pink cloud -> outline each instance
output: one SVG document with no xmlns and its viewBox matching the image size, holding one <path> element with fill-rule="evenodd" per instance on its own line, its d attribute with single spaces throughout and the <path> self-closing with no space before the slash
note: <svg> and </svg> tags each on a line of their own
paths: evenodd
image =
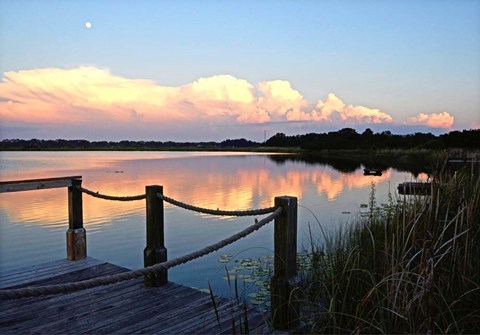
<svg viewBox="0 0 480 335">
<path fill-rule="evenodd" d="M 450 115 L 450 114 L 446 112 L 438 113 L 425 114 L 421 113 L 408 119 L 407 122 L 413 124 L 426 125 L 433 128 L 441 128 L 448 129 L 452 127 L 454 123 L 454 117 Z"/>
<path fill-rule="evenodd" d="M 183 101 L 188 103 L 191 109 L 195 109 L 198 116 L 204 119 L 217 119 L 233 118 L 240 123 L 255 123 L 266 122 L 270 120 L 268 114 L 263 110 L 256 107 L 256 97 L 254 93 L 254 88 L 251 84 L 244 80 L 236 78 L 230 75 L 219 75 L 206 78 L 201 78 L 190 84 L 184 85 L 179 88 L 179 94 L 176 101 Z"/>
<path fill-rule="evenodd" d="M 392 123 L 392 117 L 378 109 L 373 109 L 362 106 L 345 105 L 342 100 L 341 100 L 332 93 L 330 93 L 325 102 L 320 100 L 317 104 L 318 111 L 322 119 L 326 118 L 334 121 L 333 114 L 343 122 L 360 124 L 363 123 L 372 123 L 376 124 L 383 123 Z"/>
<path fill-rule="evenodd" d="M 290 120 L 304 120 L 321 122 L 342 123 L 362 124 L 367 123 L 392 123 L 392 117 L 378 109 L 373 109 L 361 106 L 345 105 L 345 103 L 331 92 L 325 101 L 319 100 L 315 108 L 310 112 L 299 112 L 291 115 Z"/>
<path fill-rule="evenodd" d="M 3 81 L 0 85 L 0 96 L 8 102 L 0 104 L 0 115 L 8 119 L 37 122 L 74 122 L 85 121 L 92 117 L 117 121 L 127 121 L 137 117 L 147 116 L 154 113 L 153 109 L 167 105 L 169 98 L 172 94 L 172 89 L 156 86 L 153 82 L 144 80 L 132 80 L 112 75 L 108 70 L 91 67 L 81 67 L 68 70 L 52 68 L 13 72 L 7 72 Z"/>
<path fill-rule="evenodd" d="M 280 80 L 262 82 L 258 84 L 258 89 L 263 95 L 258 98 L 257 106 L 268 113 L 274 120 L 283 119 L 290 120 L 288 116 L 291 112 L 295 114 L 299 113 L 308 106 L 308 102 L 303 97 L 297 90 L 293 89 L 288 81 Z"/>
<path fill-rule="evenodd" d="M 107 69 L 102 69 L 90 66 L 84 66 L 70 69 L 50 68 L 6 72 L 0 86 L 0 116 L 3 121 L 63 124 L 89 123 L 93 122 L 125 124 L 132 122 L 142 122 L 150 126 L 181 122 L 240 123 L 262 123 L 272 121 L 294 121 L 340 123 L 392 123 L 391 116 L 376 109 L 360 106 L 347 105 L 331 92 L 325 101 L 319 100 L 314 108 L 287 80 L 277 80 L 261 82 L 256 86 L 242 79 L 229 75 L 218 75 L 199 79 L 191 83 L 176 87 L 162 86 L 150 80 L 130 79 L 114 75 Z"/>
</svg>

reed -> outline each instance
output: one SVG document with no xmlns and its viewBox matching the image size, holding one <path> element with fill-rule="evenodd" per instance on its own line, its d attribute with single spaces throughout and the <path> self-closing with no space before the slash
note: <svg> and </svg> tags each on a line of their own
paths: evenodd
<svg viewBox="0 0 480 335">
<path fill-rule="evenodd" d="M 307 332 L 316 333 L 480 333 L 480 181 L 478 167 L 469 167 L 454 174 L 448 173 L 441 164 L 433 175 L 431 196 L 425 197 L 390 195 L 387 204 L 378 207 L 375 200 L 375 189 L 372 184 L 369 215 L 357 217 L 345 227 L 332 234 L 323 232 L 321 236 L 311 236 L 310 250 L 304 258 L 302 270 L 302 318 Z"/>
<path fill-rule="evenodd" d="M 267 329 L 268 325 L 267 320 L 256 321 L 256 323 L 251 326 L 248 314 L 248 307 L 246 299 L 241 293 L 239 287 L 242 283 L 242 281 L 235 272 L 232 277 L 229 269 L 225 266 L 226 278 L 229 290 L 228 306 L 230 329 L 233 335 L 237 333 L 242 334 L 249 334 L 252 326 L 255 328 Z M 218 333 L 222 333 L 225 331 L 222 326 L 217 299 L 213 292 L 211 285 L 208 282 L 208 289 L 215 313 L 218 329 L 216 329 Z M 227 262 L 231 260 L 232 255 L 222 255 L 220 259 L 223 262 Z M 242 285 L 245 285 L 244 280 Z"/>
</svg>

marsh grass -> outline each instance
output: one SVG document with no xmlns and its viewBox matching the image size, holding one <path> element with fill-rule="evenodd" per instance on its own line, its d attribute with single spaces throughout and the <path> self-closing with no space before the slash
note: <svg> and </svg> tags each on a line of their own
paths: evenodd
<svg viewBox="0 0 480 335">
<path fill-rule="evenodd" d="M 228 283 L 230 291 L 230 297 L 227 308 L 229 314 L 229 318 L 227 318 L 230 324 L 230 327 L 224 327 L 236 334 L 237 330 L 239 334 L 250 334 L 247 306 L 244 299 L 240 295 L 238 285 L 239 285 L 236 275 L 232 280 L 227 268 L 226 270 L 228 279 Z M 210 283 L 208 283 L 208 289 L 215 313 L 215 318 L 217 325 L 217 330 L 219 333 L 223 332 L 222 320 L 219 309 L 219 305 L 211 287 Z M 232 297 L 232 289 L 234 293 Z"/>
<path fill-rule="evenodd" d="M 431 196 L 389 196 L 386 204 L 378 206 L 375 199 L 375 188 L 372 184 L 368 215 L 358 216 L 348 225 L 331 234 L 323 233 L 319 236 L 312 236 L 308 252 L 299 261 L 302 279 L 301 295 L 302 317 L 308 333 L 480 333 L 480 181 L 478 166 L 464 169 L 453 174 L 447 172 L 444 166 L 437 167 L 437 173 L 432 177 Z"/>
<path fill-rule="evenodd" d="M 261 332 L 271 332 L 270 326 L 268 320 L 270 301 L 270 295 L 269 284 L 273 269 L 273 256 L 263 256 L 255 260 L 250 258 L 236 259 L 232 254 L 221 254 L 217 261 L 224 264 L 224 278 L 228 286 L 228 306 L 229 316 L 228 318 L 232 332 L 237 332 L 240 334 L 247 334 L 251 331 L 250 327 L 259 328 Z M 219 310 L 219 304 L 210 284 L 208 282 L 208 289 L 215 313 L 218 330 L 222 332 L 222 320 Z M 261 320 L 254 320 L 255 324 L 250 324 L 248 309 L 254 304 L 257 313 L 262 316 Z"/>
</svg>

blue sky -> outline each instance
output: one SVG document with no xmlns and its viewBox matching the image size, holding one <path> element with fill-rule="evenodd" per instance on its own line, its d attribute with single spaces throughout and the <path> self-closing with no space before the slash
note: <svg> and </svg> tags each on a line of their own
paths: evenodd
<svg viewBox="0 0 480 335">
<path fill-rule="evenodd" d="M 390 129 L 396 132 L 429 131 L 437 133 L 480 126 L 480 1 L 280 1 L 57 1 L 53 0 L 31 1 L 0 0 L 0 67 L 3 81 L 0 85 L 1 138 L 49 138 L 66 137 L 96 139 L 216 140 L 235 137 L 244 137 L 255 140 L 263 139 L 263 129 L 272 135 L 279 130 L 291 134 L 338 129 L 349 125 L 361 131 L 367 127 L 377 130 Z M 140 99 L 138 92 L 152 92 Z M 128 87 L 128 91 L 117 91 L 118 87 Z M 79 88 L 91 88 L 87 93 Z M 84 25 L 91 21 L 91 29 Z"/>
</svg>

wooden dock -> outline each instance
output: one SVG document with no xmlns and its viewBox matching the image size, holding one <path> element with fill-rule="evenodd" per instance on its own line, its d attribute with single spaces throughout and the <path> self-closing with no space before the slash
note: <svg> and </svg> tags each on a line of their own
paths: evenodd
<svg viewBox="0 0 480 335">
<path fill-rule="evenodd" d="M 266 320 L 270 317 L 263 315 L 252 307 L 242 306 L 223 298 L 215 297 L 216 309 L 210 294 L 171 282 L 162 287 L 145 287 L 143 277 L 110 285 L 65 294 L 0 301 L 0 333 L 7 334 L 46 333 L 86 333 L 91 334 L 102 333 L 129 334 L 133 333 L 162 334 L 217 334 L 248 333 L 259 334 L 269 332 Z M 2 273 L 0 275 L 0 289 L 67 283 L 129 271 L 122 267 L 88 257 L 86 259 L 75 261 L 61 260 Z M 245 312 L 248 320 L 248 331 L 245 330 Z"/>
<path fill-rule="evenodd" d="M 241 333 L 268 333 L 270 328 L 284 331 L 297 328 L 300 324 L 298 289 L 300 281 L 297 271 L 297 198 L 288 196 L 274 197 L 274 207 L 249 210 L 217 210 L 198 207 L 164 196 L 162 185 L 146 185 L 144 194 L 129 196 L 108 195 L 83 188 L 81 175 L 50 178 L 0 182 L 0 193 L 63 187 L 67 188 L 68 204 L 67 259 L 11 272 L 0 274 L 0 289 L 20 289 L 14 292 L 0 292 L 0 328 L 1 333 L 159 333 L 163 334 L 192 333 L 198 334 Z M 210 294 L 176 284 L 168 281 L 168 269 L 209 254 L 241 239 L 274 220 L 274 271 L 270 282 L 271 312 L 266 316 L 251 307 L 217 297 L 213 299 Z M 83 193 L 109 201 L 133 201 L 144 200 L 146 209 L 146 246 L 144 250 L 144 268 L 134 271 L 86 257 L 87 235 L 83 223 Z M 164 200 L 184 209 L 212 215 L 229 216 L 246 216 L 269 215 L 231 236 L 183 256 L 168 260 L 164 240 Z M 31 298 L 35 294 L 66 292 L 65 287 L 85 290 L 51 296 Z M 26 297 L 18 300 L 8 300 L 13 297 Z M 111 284 L 107 286 L 96 286 L 102 284 Z"/>
</svg>

